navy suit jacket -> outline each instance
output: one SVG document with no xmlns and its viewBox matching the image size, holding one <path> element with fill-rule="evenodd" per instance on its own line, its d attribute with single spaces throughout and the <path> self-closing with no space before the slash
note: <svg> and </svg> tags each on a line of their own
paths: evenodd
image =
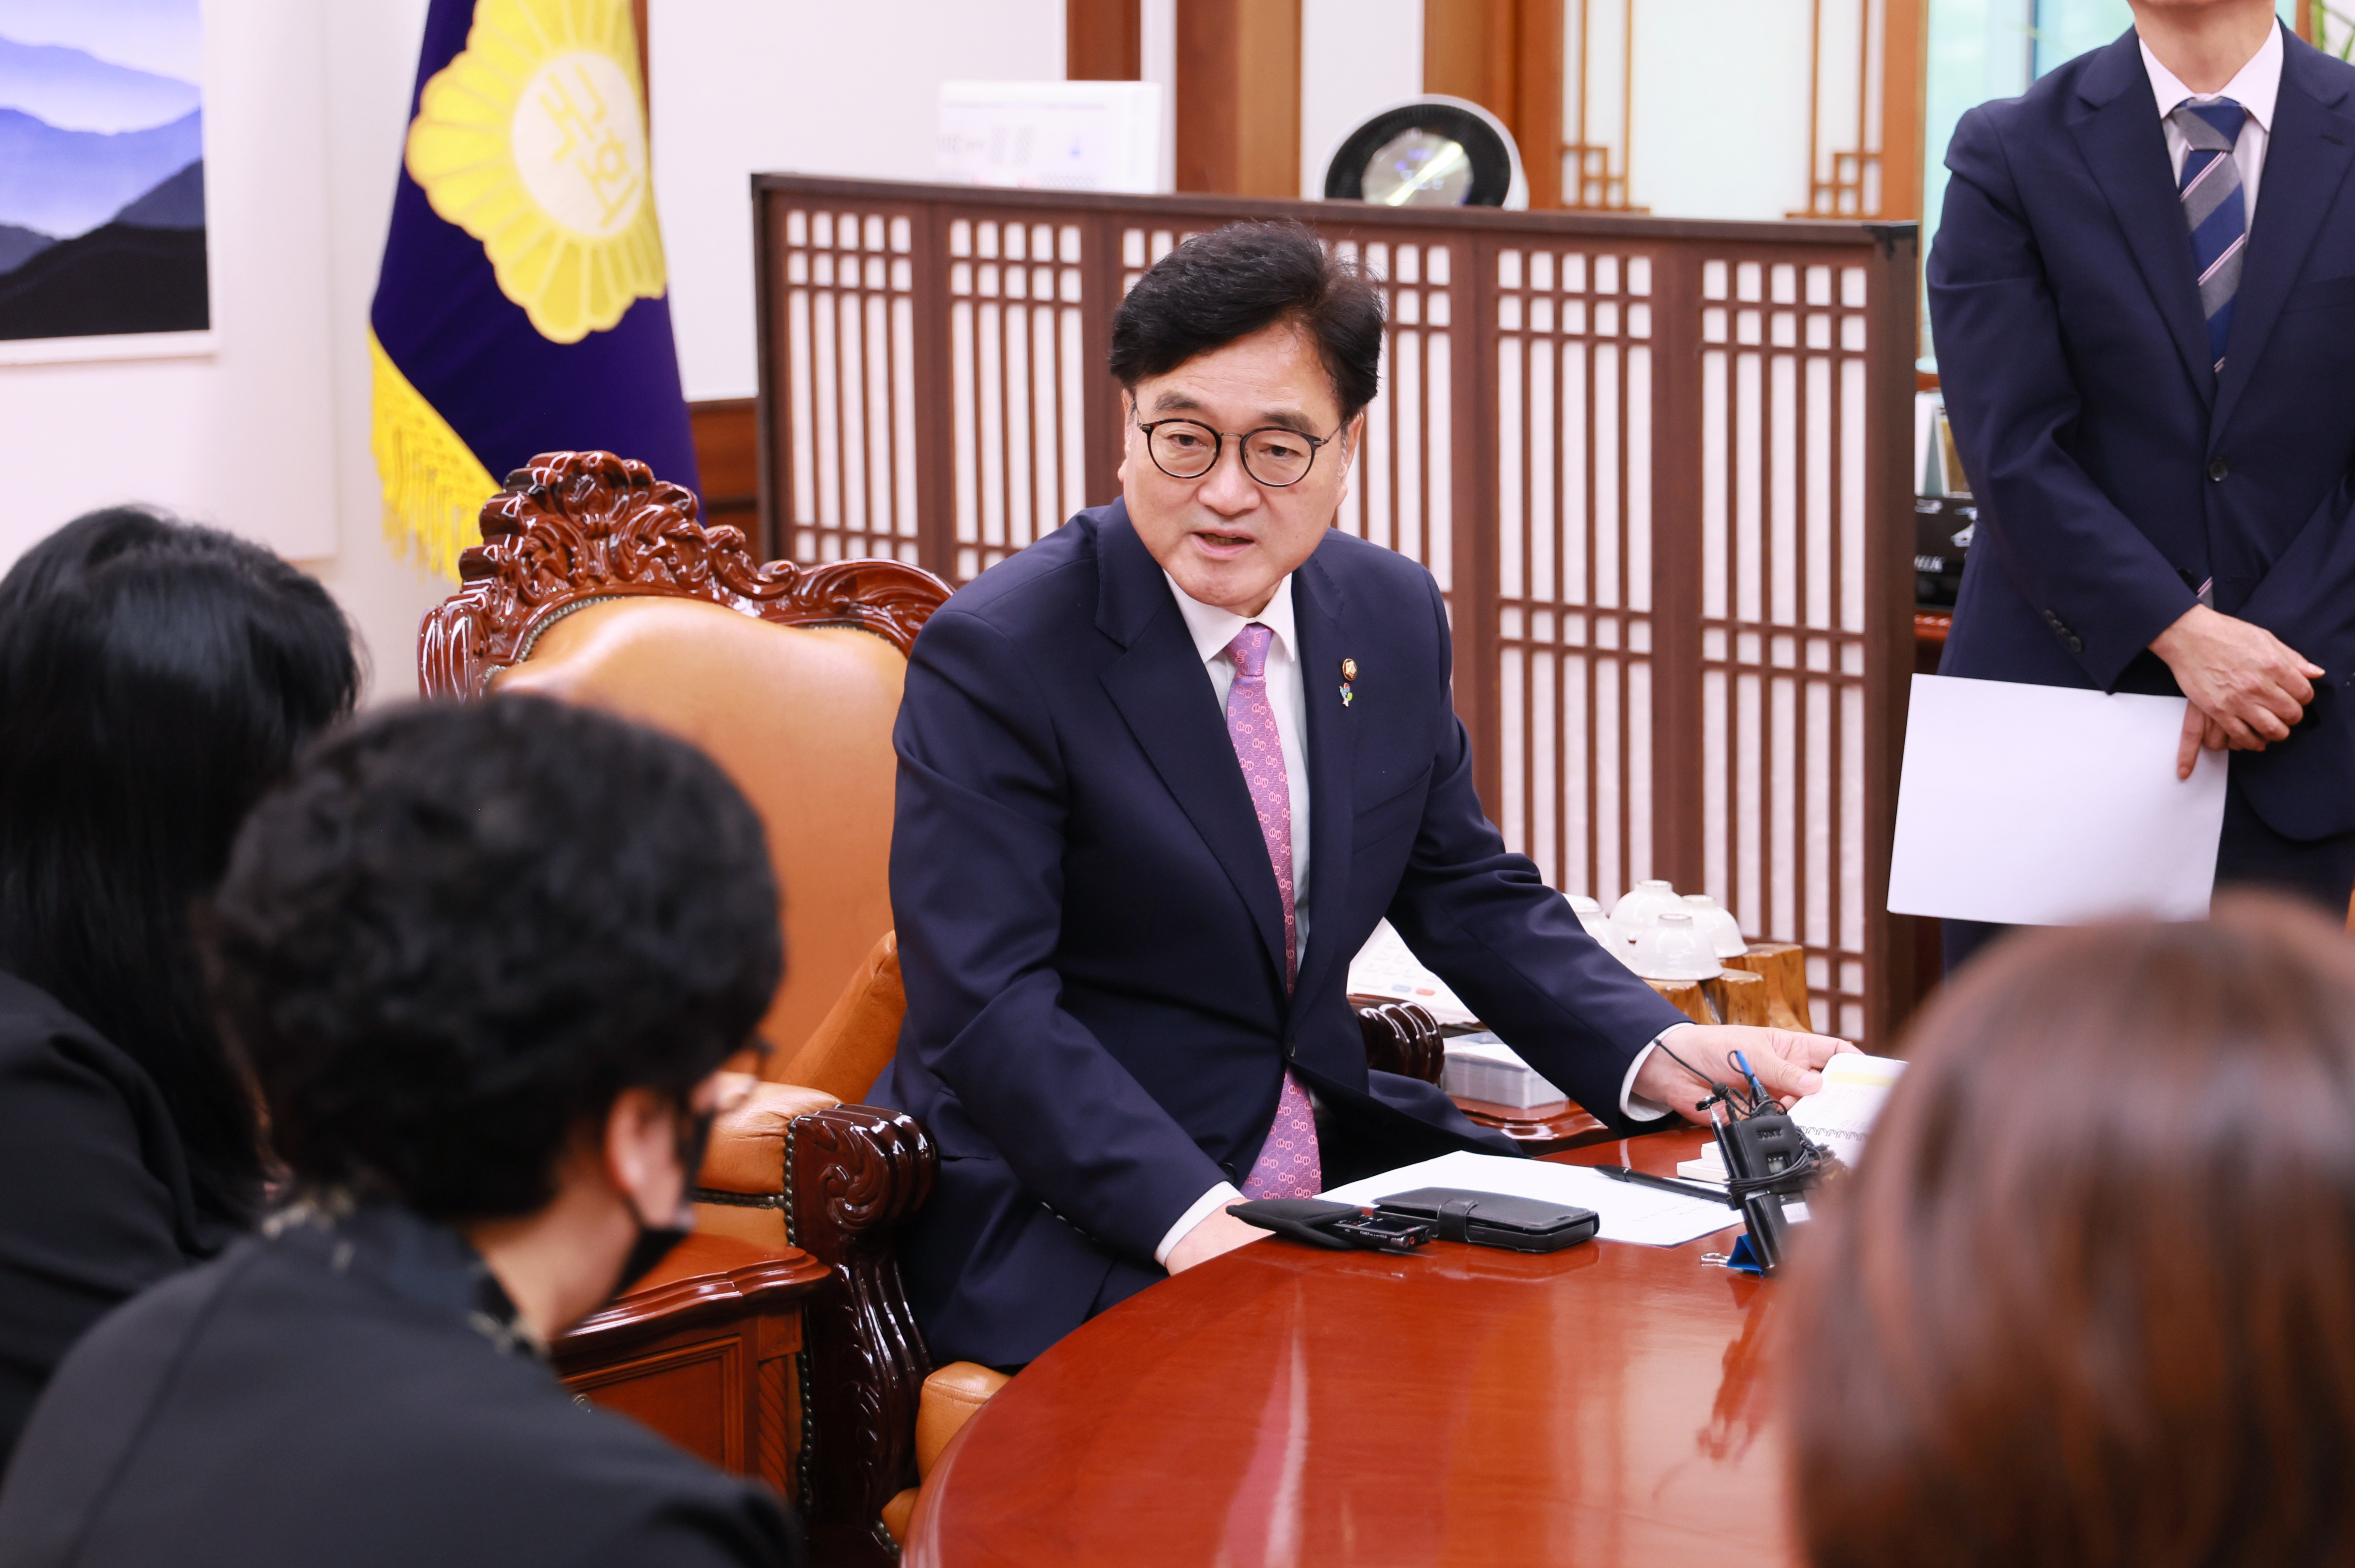
<svg viewBox="0 0 2355 1568">
<path fill-rule="evenodd" d="M 1430 573 L 1397 554 L 1334 530 L 1293 577 L 1310 793 L 1310 925 L 1295 991 L 1284 992 L 1280 894 L 1212 683 L 1161 571 L 1115 503 L 1086 512 L 964 588 L 931 619 L 913 648 L 896 736 L 900 769 L 890 881 L 909 1007 L 896 1057 L 871 1096 L 921 1118 L 943 1153 L 940 1183 L 899 1249 L 911 1296 L 936 1358 L 1024 1363 L 1090 1316 L 1163 1275 L 1152 1254 L 1167 1230 L 1210 1187 L 1247 1175 L 1269 1128 L 1287 1065 L 1315 1089 L 1329 1117 L 1327 1157 L 1374 1169 L 1459 1148 L 1511 1153 L 1504 1139 L 1472 1127 L 1433 1085 L 1369 1070 L 1346 990 L 1348 960 L 1386 915 L 1417 954 L 1545 1075 L 1609 1121 L 1634 1053 L 1682 1017 L 1593 941 L 1526 858 L 1508 851 L 1475 797 L 1468 740 L 1451 706 L 1448 623 Z M 1343 658 L 1357 661 L 1353 702 L 1339 699 Z"/>
<path fill-rule="evenodd" d="M 2264 626 L 2328 673 L 2289 741 L 2231 758 L 2233 779 L 2269 827 L 2302 840 L 2354 829 L 2355 538 L 2347 481 L 2355 453 L 2355 198 L 2346 188 L 2355 145 L 2355 70 L 2286 36 L 2281 83 L 2222 377 L 2210 355 L 2187 228 L 2137 38 L 2132 32 L 2047 74 L 2021 98 L 1979 105 L 1959 123 L 1945 160 L 1952 176 L 1927 274 L 1943 388 L 1960 454 L 1982 508 L 1940 673 L 1951 676 L 2174 695 L 2179 688 L 2147 644 L 2195 603 L 2195 585 L 2213 574 L 2215 609 Z"/>
</svg>

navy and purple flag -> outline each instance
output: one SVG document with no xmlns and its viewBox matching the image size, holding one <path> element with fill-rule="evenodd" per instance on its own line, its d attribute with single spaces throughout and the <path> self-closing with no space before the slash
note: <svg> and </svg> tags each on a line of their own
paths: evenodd
<svg viewBox="0 0 2355 1568">
<path fill-rule="evenodd" d="M 652 190 L 639 53 L 628 0 L 432 0 L 400 176 L 370 321 L 373 397 L 372 443 L 385 492 L 387 534 L 437 570 L 453 576 L 480 507 L 508 473 L 544 450 L 601 448 L 647 463 L 659 477 L 694 488 L 698 483 L 666 299 L 666 272 Z"/>
</svg>

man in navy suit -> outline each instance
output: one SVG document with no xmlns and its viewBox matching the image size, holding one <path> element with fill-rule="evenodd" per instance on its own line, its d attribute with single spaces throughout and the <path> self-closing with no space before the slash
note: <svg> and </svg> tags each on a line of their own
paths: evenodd
<svg viewBox="0 0 2355 1568">
<path fill-rule="evenodd" d="M 1023 1364 L 1086 1318 L 1159 1278 L 1264 1235 L 1225 1211 L 1239 1196 L 1295 1196 L 1456 1148 L 1510 1154 L 1429 1084 L 1369 1070 L 1345 991 L 1348 961 L 1384 916 L 1491 1027 L 1585 1106 L 1619 1126 L 1690 1108 L 1709 1091 L 1677 1059 L 1721 1078 L 1740 1048 L 1774 1093 L 1812 1093 L 1834 1040 L 1691 1025 L 1585 934 L 1565 902 L 1481 816 L 1465 732 L 1451 709 L 1448 622 L 1434 581 L 1419 564 L 1331 528 L 1378 371 L 1383 321 L 1375 284 L 1294 225 L 1238 225 L 1184 243 L 1141 279 L 1115 317 L 1111 367 L 1129 393 L 1123 499 L 1088 511 L 959 592 L 929 623 L 913 649 L 896 738 L 900 768 L 890 878 L 909 1008 L 896 1058 L 871 1096 L 922 1119 L 943 1154 L 939 1187 L 901 1242 L 900 1263 L 935 1357 Z"/>
<path fill-rule="evenodd" d="M 2355 543 L 2347 484 L 2355 450 L 2355 194 L 2346 187 L 2355 144 L 2355 72 L 2285 32 L 2269 0 L 2133 0 L 2136 30 L 2047 74 L 2022 98 L 1981 105 L 1960 122 L 1945 161 L 1953 175 L 1927 277 L 1945 403 L 1981 514 L 1940 673 L 1960 677 L 2188 697 L 2178 772 L 2187 777 L 2200 747 L 2232 751 L 2218 880 L 2271 883 L 2344 913 L 2355 879 L 2355 730 L 2348 711 L 2355 667 Z M 1993 929 L 1948 922 L 1949 965 L 1959 962 Z"/>
</svg>

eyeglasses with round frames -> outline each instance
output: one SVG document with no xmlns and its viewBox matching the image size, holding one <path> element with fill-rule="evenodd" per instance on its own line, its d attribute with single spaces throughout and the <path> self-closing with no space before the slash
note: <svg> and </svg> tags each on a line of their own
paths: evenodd
<svg viewBox="0 0 2355 1568">
<path fill-rule="evenodd" d="M 1282 427 L 1263 427 L 1240 434 L 1221 432 L 1196 421 L 1170 418 L 1136 425 L 1146 437 L 1148 453 L 1160 470 L 1173 479 L 1190 480 L 1204 477 L 1215 467 L 1228 438 L 1236 441 L 1243 471 L 1254 482 L 1269 488 L 1291 487 L 1307 475 L 1320 449 L 1339 434 L 1320 438 Z"/>
</svg>

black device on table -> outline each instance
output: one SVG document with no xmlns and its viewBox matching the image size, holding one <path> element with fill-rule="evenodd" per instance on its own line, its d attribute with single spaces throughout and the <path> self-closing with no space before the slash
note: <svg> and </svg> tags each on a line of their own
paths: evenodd
<svg viewBox="0 0 2355 1568">
<path fill-rule="evenodd" d="M 1599 1220 L 1593 1211 L 1544 1200 L 1469 1190 L 1430 1188 L 1391 1195 L 1380 1200 L 1376 1212 L 1433 1226 L 1439 1238 L 1529 1253 L 1550 1253 L 1575 1245 L 1594 1236 Z"/>
<path fill-rule="evenodd" d="M 1316 1200 L 1266 1200 L 1231 1205 L 1230 1212 L 1248 1222 L 1317 1247 L 1409 1253 L 1436 1238 L 1530 1253 L 1550 1253 L 1592 1238 L 1599 1222 L 1593 1211 L 1565 1205 L 1498 1194 L 1448 1189 L 1422 1189 L 1384 1197 L 1371 1213 L 1355 1205 Z"/>
<path fill-rule="evenodd" d="M 1361 1249 L 1396 1253 L 1412 1252 L 1438 1234 L 1434 1226 L 1403 1218 L 1370 1213 L 1361 1206 L 1315 1199 L 1270 1199 L 1231 1204 L 1228 1211 L 1247 1222 L 1307 1244 L 1332 1250 Z"/>
<path fill-rule="evenodd" d="M 1819 1172 L 1814 1147 L 1785 1112 L 1777 1107 L 1715 1124 L 1716 1136 L 1729 1174 L 1728 1200 L 1742 1209 L 1753 1257 L 1764 1275 L 1774 1275 L 1786 1254 L 1789 1223 L 1784 1209 L 1785 1199 L 1799 1196 Z"/>
<path fill-rule="evenodd" d="M 1772 1277 L 1787 1253 L 1789 1219 L 1785 1209 L 1785 1200 L 1797 1197 L 1839 1163 L 1829 1151 L 1813 1143 L 1775 1100 L 1767 1093 L 1742 1051 L 1729 1053 L 1744 1083 L 1739 1086 L 1707 1079 L 1662 1043 L 1671 1059 L 1710 1085 L 1712 1093 L 1694 1108 L 1708 1113 L 1728 1176 L 1723 1201 L 1742 1211 L 1751 1260 L 1762 1275 Z M 1645 1178 L 1646 1185 L 1667 1186 L 1667 1179 Z"/>
</svg>

